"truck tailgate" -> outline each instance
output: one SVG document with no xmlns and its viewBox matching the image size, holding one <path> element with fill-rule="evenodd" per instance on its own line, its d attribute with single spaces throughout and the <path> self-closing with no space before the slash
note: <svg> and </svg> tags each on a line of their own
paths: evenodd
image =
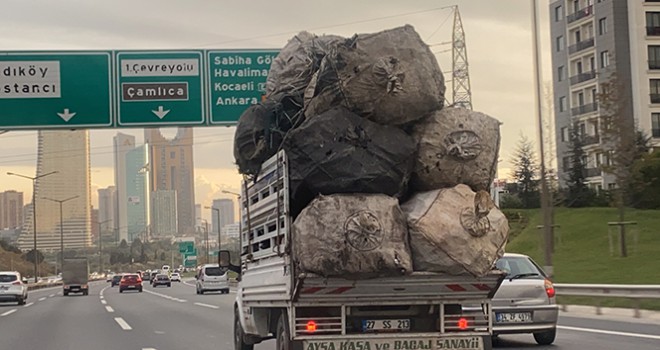
<svg viewBox="0 0 660 350">
<path fill-rule="evenodd" d="M 413 302 L 417 300 L 427 302 L 438 300 L 487 299 L 492 298 L 504 277 L 499 271 L 494 271 L 479 279 L 469 275 L 454 276 L 441 274 L 417 272 L 407 276 L 377 278 L 365 280 L 349 280 L 337 278 L 309 277 L 299 281 L 296 296 L 296 300 L 300 302 L 308 301 L 321 302 L 343 302 L 351 301 L 362 302 L 366 301 L 379 302 L 395 301 L 400 302 Z"/>
</svg>

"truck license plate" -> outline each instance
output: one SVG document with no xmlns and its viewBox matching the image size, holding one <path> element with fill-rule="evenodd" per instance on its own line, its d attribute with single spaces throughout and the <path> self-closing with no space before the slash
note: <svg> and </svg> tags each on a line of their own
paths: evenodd
<svg viewBox="0 0 660 350">
<path fill-rule="evenodd" d="M 362 323 L 364 332 L 377 331 L 406 331 L 410 330 L 410 319 L 388 319 L 386 320 L 363 320 Z"/>
<path fill-rule="evenodd" d="M 532 317 L 531 312 L 523 312 L 519 313 L 496 313 L 496 321 L 499 323 L 524 323 L 532 321 Z"/>
</svg>

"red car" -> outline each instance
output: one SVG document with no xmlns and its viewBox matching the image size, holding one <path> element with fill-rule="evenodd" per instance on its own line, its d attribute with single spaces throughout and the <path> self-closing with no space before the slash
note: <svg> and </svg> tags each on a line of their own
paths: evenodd
<svg viewBox="0 0 660 350">
<path fill-rule="evenodd" d="M 119 293 L 123 293 L 124 290 L 136 290 L 142 293 L 142 281 L 141 277 L 137 274 L 126 274 L 122 276 L 119 285 Z"/>
</svg>

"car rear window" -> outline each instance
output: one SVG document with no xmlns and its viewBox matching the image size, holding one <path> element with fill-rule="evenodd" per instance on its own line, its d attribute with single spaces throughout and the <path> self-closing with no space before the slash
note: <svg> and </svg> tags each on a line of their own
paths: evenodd
<svg viewBox="0 0 660 350">
<path fill-rule="evenodd" d="M 220 276 L 224 275 L 224 272 L 218 267 L 209 267 L 205 268 L 205 274 L 208 276 Z"/>
<path fill-rule="evenodd" d="M 497 269 L 501 270 L 507 273 L 507 277 L 512 276 L 530 274 L 537 274 L 540 276 L 530 276 L 526 278 L 545 278 L 546 276 L 544 272 L 530 259 L 525 257 L 502 257 L 497 261 L 496 265 Z"/>
<path fill-rule="evenodd" d="M 157 279 L 162 280 L 167 280 L 168 278 L 168 276 L 166 275 L 157 275 Z"/>
<path fill-rule="evenodd" d="M 12 282 L 17 280 L 17 276 L 16 275 L 2 274 L 4 275 L 0 275 L 0 283 L 3 283 Z"/>
</svg>

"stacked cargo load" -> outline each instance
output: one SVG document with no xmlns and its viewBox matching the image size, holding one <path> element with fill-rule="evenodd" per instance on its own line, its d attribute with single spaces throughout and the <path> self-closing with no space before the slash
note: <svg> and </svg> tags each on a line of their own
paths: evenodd
<svg viewBox="0 0 660 350">
<path fill-rule="evenodd" d="M 350 38 L 318 36 L 304 31 L 292 38 L 272 64 L 264 102 L 248 109 L 240 118 L 236 132 L 234 152 L 239 171 L 248 178 L 257 176 L 263 162 L 282 150 L 286 153 L 289 182 L 290 214 L 293 219 L 292 248 L 297 251 L 296 264 L 300 269 L 320 276 L 356 279 L 406 275 L 415 271 L 480 276 L 487 274 L 504 251 L 509 229 L 507 220 L 490 199 L 488 191 L 495 175 L 500 143 L 499 121 L 482 113 L 443 105 L 445 88 L 443 76 L 433 53 L 410 25 L 372 34 L 357 34 Z"/>
</svg>

